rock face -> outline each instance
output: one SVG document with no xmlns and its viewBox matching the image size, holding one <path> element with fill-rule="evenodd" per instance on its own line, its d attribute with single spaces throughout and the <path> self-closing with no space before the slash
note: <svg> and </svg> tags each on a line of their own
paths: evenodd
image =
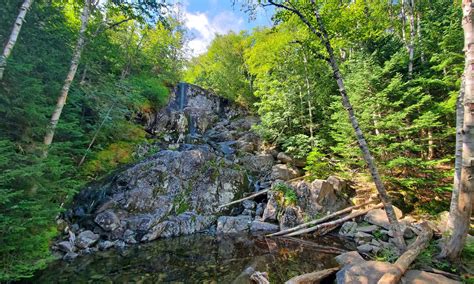
<svg viewBox="0 0 474 284">
<path fill-rule="evenodd" d="M 251 224 L 252 220 L 250 216 L 240 215 L 242 216 L 231 217 L 233 216 L 225 216 L 219 217 L 218 221 L 217 222 L 217 234 L 235 234 L 247 231 L 250 229 Z"/>
<path fill-rule="evenodd" d="M 99 183 L 82 190 L 75 198 L 72 206 L 65 215 L 70 224 L 79 225 L 74 231 L 78 232 L 88 230 L 95 233 L 104 240 L 132 243 L 194 233 L 209 228 L 221 213 L 218 206 L 242 197 L 244 193 L 252 190 L 248 174 L 269 174 L 275 162 L 272 155 L 254 152 L 259 148 L 259 137 L 250 131 L 251 125 L 258 123 L 258 119 L 248 115 L 247 111 L 222 98 L 193 85 L 181 85 L 171 96 L 168 106 L 159 111 L 145 126 L 149 133 L 154 133 L 164 138 L 156 145 L 159 151 L 137 163 L 122 170 Z M 256 204 L 248 203 L 249 218 L 255 214 Z M 145 156 L 147 149 L 142 147 L 139 154 Z M 239 150 L 244 143 L 245 151 Z"/>
</svg>

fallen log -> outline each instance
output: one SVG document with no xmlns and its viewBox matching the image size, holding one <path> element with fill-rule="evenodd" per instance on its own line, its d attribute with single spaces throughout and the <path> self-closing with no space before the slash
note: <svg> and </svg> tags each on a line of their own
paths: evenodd
<svg viewBox="0 0 474 284">
<path fill-rule="evenodd" d="M 422 229 L 421 234 L 417 238 L 414 243 L 410 245 L 407 249 L 397 260 L 393 265 L 397 268 L 396 271 L 391 272 L 383 275 L 378 282 L 378 284 L 394 284 L 398 283 L 403 275 L 407 270 L 411 264 L 417 257 L 428 245 L 433 235 L 433 231 L 426 222 L 419 225 Z"/>
<path fill-rule="evenodd" d="M 278 236 L 287 234 L 307 227 L 310 226 L 322 223 L 340 215 L 365 206 L 370 204 L 374 201 L 370 201 L 362 204 L 346 208 L 328 215 L 318 219 L 310 221 L 311 222 L 304 223 L 292 228 L 284 230 L 274 233 L 267 235 L 268 237 L 273 236 Z"/>
<path fill-rule="evenodd" d="M 333 268 L 327 269 L 310 273 L 305 274 L 294 277 L 285 282 L 285 284 L 309 284 L 318 283 L 328 277 L 337 272 L 340 268 L 339 267 L 335 267 Z"/>
<path fill-rule="evenodd" d="M 270 191 L 270 187 L 269 189 L 263 190 L 251 195 L 238 200 L 233 201 L 229 203 L 222 205 L 221 205 L 218 207 L 219 209 L 222 208 L 235 204 L 239 203 L 245 200 L 252 199 L 255 197 L 259 196 L 266 193 Z"/>
<path fill-rule="evenodd" d="M 323 230 L 323 233 L 318 233 L 319 236 L 323 235 L 336 228 L 341 224 L 354 218 L 359 216 L 364 215 L 371 210 L 374 209 L 382 208 L 384 204 L 380 203 L 375 206 L 362 210 L 355 211 L 348 215 L 342 218 L 332 221 L 320 224 L 314 227 L 304 229 L 300 230 L 284 235 L 285 236 L 289 237 L 290 236 L 295 236 L 320 230 Z"/>
</svg>

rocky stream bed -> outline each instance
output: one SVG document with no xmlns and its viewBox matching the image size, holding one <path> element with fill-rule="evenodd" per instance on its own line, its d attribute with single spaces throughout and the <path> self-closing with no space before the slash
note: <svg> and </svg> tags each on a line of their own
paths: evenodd
<svg viewBox="0 0 474 284">
<path fill-rule="evenodd" d="M 82 190 L 57 223 L 63 235 L 53 246 L 58 260 L 36 276 L 35 283 L 67 282 L 214 283 L 249 283 L 251 275 L 256 271 L 266 272 L 271 283 L 282 283 L 297 275 L 344 265 L 337 275 L 337 283 L 376 283 L 371 279 L 391 267 L 365 266 L 365 260 L 383 250 L 396 251 L 384 209 L 367 210 L 366 214 L 352 218 L 330 229 L 341 228 L 324 237 L 302 236 L 264 237 L 269 233 L 290 229 L 301 224 L 354 205 L 351 200 L 355 193 L 346 181 L 333 177 L 323 180 L 308 181 L 302 178 L 304 162 L 288 155 L 263 142 L 250 128 L 259 121 L 245 110 L 199 87 L 181 83 L 172 94 L 168 106 L 143 121 L 144 127 L 157 138 L 155 143 L 142 146 L 137 152 L 143 159 Z M 414 242 L 419 232 L 417 221 L 397 210 L 407 243 Z M 414 282 L 405 278 L 406 283 L 450 283 L 448 278 L 438 274 L 420 274 L 415 271 L 406 275 L 424 282 Z M 253 194 L 257 197 L 232 204 L 227 204 Z M 364 275 L 366 281 L 359 281 L 354 275 Z"/>
</svg>

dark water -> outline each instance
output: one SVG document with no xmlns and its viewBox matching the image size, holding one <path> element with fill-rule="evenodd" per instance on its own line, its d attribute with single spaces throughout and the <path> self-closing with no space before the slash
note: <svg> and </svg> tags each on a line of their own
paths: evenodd
<svg viewBox="0 0 474 284">
<path fill-rule="evenodd" d="M 245 236 L 220 238 L 209 235 L 202 234 L 169 239 L 164 239 L 142 245 L 133 246 L 121 251 L 115 249 L 86 256 L 80 257 L 70 263 L 59 261 L 53 263 L 46 269 L 40 272 L 31 282 L 38 283 L 248 283 L 248 275 L 244 272 L 247 268 L 251 267 L 258 271 L 268 272 L 271 283 L 282 283 L 292 277 L 300 274 L 337 266 L 334 260 L 335 252 L 339 249 L 344 249 L 345 245 L 338 239 L 334 237 L 320 238 L 316 241 L 287 238 L 276 238 L 254 237 Z"/>
</svg>

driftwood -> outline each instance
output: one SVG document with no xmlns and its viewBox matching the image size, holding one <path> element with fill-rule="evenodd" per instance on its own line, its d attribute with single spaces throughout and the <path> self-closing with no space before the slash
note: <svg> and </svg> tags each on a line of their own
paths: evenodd
<svg viewBox="0 0 474 284">
<path fill-rule="evenodd" d="M 417 257 L 428 245 L 433 235 L 433 232 L 426 222 L 425 222 L 420 225 L 422 232 L 417 238 L 414 243 L 410 245 L 407 249 L 397 260 L 393 265 L 397 268 L 396 271 L 389 273 L 384 274 L 377 284 L 394 284 L 398 283 L 403 275 L 407 270 L 411 264 Z"/>
<path fill-rule="evenodd" d="M 316 231 L 320 231 L 316 233 L 321 236 L 336 228 L 341 224 L 354 218 L 359 216 L 364 215 L 371 210 L 374 209 L 383 208 L 383 203 L 382 205 L 381 203 L 377 205 L 366 209 L 353 212 L 350 214 L 342 218 L 332 221 L 320 224 L 314 227 L 304 229 L 300 230 L 284 235 L 285 236 L 295 236 Z"/>
<path fill-rule="evenodd" d="M 311 284 L 318 283 L 328 277 L 337 272 L 340 268 L 339 267 L 335 267 L 333 268 L 327 269 L 310 273 L 305 274 L 294 277 L 285 282 L 285 284 Z"/>
<path fill-rule="evenodd" d="M 269 280 L 268 279 L 268 275 L 266 272 L 262 272 L 256 271 L 250 276 L 250 280 L 254 283 L 259 284 L 270 284 Z"/>
<path fill-rule="evenodd" d="M 222 208 L 235 204 L 239 203 L 245 200 L 252 199 L 254 199 L 253 198 L 266 193 L 270 191 L 270 189 L 265 189 L 267 190 L 263 190 L 251 195 L 238 200 L 233 201 L 229 203 L 222 205 L 221 205 L 218 207 L 219 209 Z"/>
<path fill-rule="evenodd" d="M 424 267 L 420 270 L 428 272 L 442 275 L 447 277 L 448 278 L 458 281 L 460 281 L 463 279 L 458 275 L 454 274 L 444 271 L 430 267 Z"/>
<path fill-rule="evenodd" d="M 320 224 L 333 218 L 343 214 L 370 204 L 373 202 L 371 201 L 358 205 L 346 208 L 342 210 L 333 213 L 316 220 L 313 220 L 309 222 L 301 224 L 295 227 L 267 235 L 268 236 L 276 236 L 283 235 L 302 229 L 312 225 Z"/>
</svg>

